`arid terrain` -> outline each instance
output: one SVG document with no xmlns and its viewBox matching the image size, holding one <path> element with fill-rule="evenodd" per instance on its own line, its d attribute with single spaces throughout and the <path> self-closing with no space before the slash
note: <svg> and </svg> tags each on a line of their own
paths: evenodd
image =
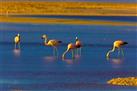
<svg viewBox="0 0 137 91">
<path fill-rule="evenodd" d="M 126 77 L 124 78 L 116 78 L 112 79 L 107 82 L 108 84 L 117 85 L 131 86 L 137 86 L 137 77 Z"/>
<path fill-rule="evenodd" d="M 91 2 L 44 2 L 22 1 L 7 1 L 9 2 L 0 1 L 0 15 L 78 15 L 95 16 L 136 16 L 137 14 L 137 9 L 136 11 L 137 3 L 109 3 Z"/>
</svg>

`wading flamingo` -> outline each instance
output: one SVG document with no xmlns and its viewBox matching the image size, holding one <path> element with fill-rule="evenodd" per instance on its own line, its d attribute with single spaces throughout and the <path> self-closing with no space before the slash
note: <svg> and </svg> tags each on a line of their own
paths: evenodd
<svg viewBox="0 0 137 91">
<path fill-rule="evenodd" d="M 120 48 L 124 45 L 128 44 L 128 43 L 121 40 L 118 40 L 114 41 L 112 50 L 108 51 L 106 57 L 109 58 L 110 53 L 114 52 L 116 48 L 117 50 L 118 48 L 118 56 L 121 51 L 123 56 L 124 56 L 124 53 L 122 48 Z"/>
<path fill-rule="evenodd" d="M 79 41 L 78 37 L 76 37 L 75 48 L 76 46 L 76 51 L 77 55 L 80 55 L 81 57 L 81 49 L 82 45 L 80 39 Z"/>
<path fill-rule="evenodd" d="M 20 49 L 20 34 L 19 33 L 14 37 L 15 49 L 17 49 L 17 44 L 19 49 Z"/>
<path fill-rule="evenodd" d="M 53 49 L 53 55 L 54 55 L 58 56 L 58 52 L 57 47 L 62 41 L 54 40 L 55 39 L 49 40 L 48 41 L 48 37 L 45 33 L 42 37 L 43 40 L 44 38 L 44 44 L 45 46 L 49 46 L 53 47 L 54 51 Z"/>
<path fill-rule="evenodd" d="M 74 59 L 75 58 L 74 53 L 75 48 L 76 48 L 75 44 L 69 43 L 67 47 L 67 50 L 63 53 L 62 58 L 63 59 L 65 59 L 65 56 L 67 52 L 72 51 L 72 59 Z"/>
</svg>

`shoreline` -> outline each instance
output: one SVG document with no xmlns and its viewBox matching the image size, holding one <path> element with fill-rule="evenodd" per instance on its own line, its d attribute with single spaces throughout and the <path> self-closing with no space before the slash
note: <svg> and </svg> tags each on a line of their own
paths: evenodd
<svg viewBox="0 0 137 91">
<path fill-rule="evenodd" d="M 106 15 L 98 14 L 94 14 L 90 15 L 84 14 L 55 14 L 57 13 L 49 14 L 45 14 L 39 13 L 35 14 L 31 14 L 21 13 L 23 14 L 16 13 L 2 14 L 0 12 L 0 16 L 19 16 L 24 15 L 24 16 L 28 15 L 33 16 L 34 15 L 38 15 L 51 16 L 126 16 L 124 17 L 128 16 L 131 17 L 129 16 L 133 17 L 131 16 L 136 17 L 137 17 L 137 14 L 133 15 L 134 14 L 125 14 L 127 15 L 119 14 L 121 15 L 113 14 Z"/>
<path fill-rule="evenodd" d="M 111 21 L 97 20 L 86 20 L 72 19 L 61 19 L 57 18 L 59 19 L 55 18 L 36 18 L 32 17 L 34 18 L 30 17 L 29 18 L 27 17 L 18 17 L 4 16 L 0 16 L 0 22 L 3 23 L 23 23 L 38 24 L 65 24 L 80 25 L 103 25 L 118 26 L 136 26 L 137 24 L 136 22 L 125 22 Z"/>
</svg>

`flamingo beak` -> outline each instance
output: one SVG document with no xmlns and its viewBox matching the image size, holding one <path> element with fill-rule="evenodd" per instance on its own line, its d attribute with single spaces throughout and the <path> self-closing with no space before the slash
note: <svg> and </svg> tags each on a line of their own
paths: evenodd
<svg viewBox="0 0 137 91">
<path fill-rule="evenodd" d="M 124 44 L 128 44 L 128 42 L 124 42 Z"/>
</svg>

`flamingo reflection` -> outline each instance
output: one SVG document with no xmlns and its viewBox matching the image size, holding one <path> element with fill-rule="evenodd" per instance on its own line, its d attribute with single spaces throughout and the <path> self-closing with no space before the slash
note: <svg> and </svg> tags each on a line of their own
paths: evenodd
<svg viewBox="0 0 137 91">
<path fill-rule="evenodd" d="M 112 67 L 115 68 L 121 68 L 124 61 L 124 59 L 122 58 L 111 58 L 110 60 L 109 58 L 111 65 L 112 63 Z"/>
<path fill-rule="evenodd" d="M 14 49 L 13 51 L 15 56 L 18 57 L 20 56 L 20 51 L 21 53 L 20 49 Z"/>
</svg>

